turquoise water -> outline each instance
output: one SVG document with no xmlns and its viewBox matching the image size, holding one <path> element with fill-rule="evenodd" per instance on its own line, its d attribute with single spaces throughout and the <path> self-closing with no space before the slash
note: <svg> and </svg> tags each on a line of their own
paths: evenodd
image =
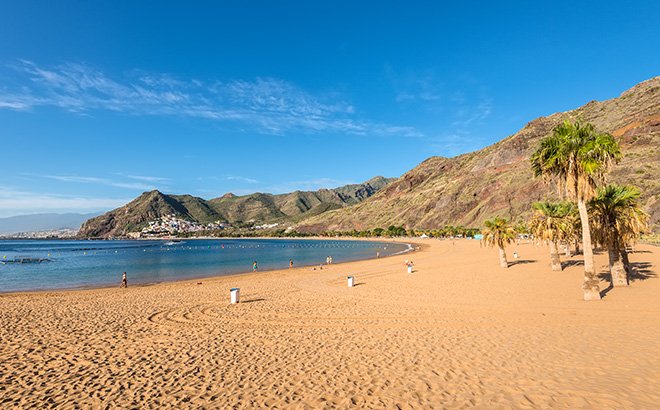
<svg viewBox="0 0 660 410">
<path fill-rule="evenodd" d="M 405 251 L 409 247 L 401 243 L 331 240 L 219 239 L 215 240 L 186 240 L 174 243 L 167 241 L 62 241 L 24 240 L 0 241 L 0 292 L 109 286 L 116 286 L 120 284 L 122 272 L 126 271 L 129 285 L 224 275 L 251 271 L 253 261 L 257 261 L 259 270 L 267 270 L 288 268 L 289 260 L 293 259 L 295 267 L 324 264 L 327 256 L 332 256 L 334 263 L 374 258 L 377 252 L 384 256 Z"/>
</svg>

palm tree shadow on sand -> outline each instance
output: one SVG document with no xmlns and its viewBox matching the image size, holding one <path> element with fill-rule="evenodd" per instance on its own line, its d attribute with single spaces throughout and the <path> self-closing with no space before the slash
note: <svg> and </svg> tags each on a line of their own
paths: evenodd
<svg viewBox="0 0 660 410">
<path fill-rule="evenodd" d="M 538 261 L 536 260 L 514 260 L 516 261 L 508 262 L 508 267 L 511 267 L 520 264 L 526 264 L 535 263 Z"/>
<path fill-rule="evenodd" d="M 631 263 L 632 273 L 628 275 L 630 282 L 641 281 L 654 278 L 658 276 L 656 272 L 651 270 L 652 264 L 648 262 L 635 262 Z"/>
<path fill-rule="evenodd" d="M 647 262 L 635 262 L 630 264 L 632 272 L 627 275 L 629 283 L 651 279 L 657 278 L 657 273 L 649 268 L 653 265 Z M 598 274 L 598 279 L 609 282 L 609 286 L 605 289 L 600 292 L 602 298 L 606 296 L 609 291 L 613 290 L 611 273 L 607 270 L 602 272 Z"/>
<path fill-rule="evenodd" d="M 562 269 L 565 269 L 569 267 L 574 266 L 584 265 L 584 261 L 582 260 L 570 260 L 562 262 Z"/>
<path fill-rule="evenodd" d="M 610 283 L 609 286 L 606 288 L 600 291 L 600 296 L 601 298 L 605 298 L 605 297 L 613 288 L 613 286 L 610 281 Z M 609 277 L 609 274 L 608 275 Z"/>
</svg>

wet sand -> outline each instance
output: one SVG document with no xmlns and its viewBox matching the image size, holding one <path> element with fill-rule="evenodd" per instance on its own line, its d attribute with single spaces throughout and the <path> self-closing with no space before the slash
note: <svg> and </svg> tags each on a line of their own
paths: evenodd
<svg viewBox="0 0 660 410">
<path fill-rule="evenodd" d="M 582 268 L 579 256 L 570 258 L 564 272 L 550 271 L 548 248 L 525 244 L 509 247 L 509 257 L 516 248 L 521 256 L 509 269 L 499 269 L 496 250 L 481 248 L 478 241 L 422 240 L 423 249 L 410 254 L 325 267 L 322 271 L 303 268 L 215 278 L 139 287 L 11 294 L 0 295 L 0 408 L 208 408 L 249 407 L 337 408 L 358 407 L 381 408 L 657 408 L 660 396 L 660 280 L 656 277 L 660 256 L 658 247 L 639 245 L 631 258 L 639 272 L 630 287 L 610 290 L 601 303 L 581 301 Z M 241 287 L 241 304 L 229 305 L 229 288 Z M 596 266 L 605 273 L 607 254 L 597 254 Z M 406 273 L 404 259 L 415 260 L 415 273 Z M 357 286 L 348 289 L 345 276 L 355 274 Z"/>
</svg>

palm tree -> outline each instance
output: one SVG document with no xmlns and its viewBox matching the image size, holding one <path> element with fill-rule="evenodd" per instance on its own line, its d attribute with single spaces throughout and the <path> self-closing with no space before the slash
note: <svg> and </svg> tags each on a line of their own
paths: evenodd
<svg viewBox="0 0 660 410">
<path fill-rule="evenodd" d="M 580 216 L 577 208 L 574 203 L 567 202 L 570 206 L 569 213 L 565 216 L 564 233 L 565 236 L 564 241 L 566 247 L 565 252 L 567 257 L 572 257 L 571 245 L 574 245 L 575 251 L 577 254 L 579 251 L 579 243 L 581 239 L 581 225 Z"/>
<path fill-rule="evenodd" d="M 581 221 L 585 276 L 583 284 L 584 300 L 600 300 L 600 290 L 594 267 L 593 251 L 586 202 L 594 196 L 596 188 L 603 182 L 605 174 L 611 164 L 621 158 L 621 152 L 618 142 L 609 134 L 596 131 L 593 125 L 586 123 L 565 121 L 554 129 L 552 135 L 543 139 L 538 149 L 532 154 L 531 161 L 532 168 L 536 176 L 541 176 L 556 180 L 560 192 L 567 195 L 576 201 Z"/>
<path fill-rule="evenodd" d="M 485 227 L 482 231 L 483 238 L 482 241 L 489 246 L 497 246 L 499 249 L 499 253 L 500 267 L 504 268 L 508 268 L 508 263 L 506 257 L 505 248 L 506 244 L 510 243 L 515 239 L 516 235 L 515 228 L 511 226 L 508 220 L 500 217 L 495 217 L 484 222 Z"/>
<path fill-rule="evenodd" d="M 548 241 L 550 246 L 551 268 L 554 271 L 561 271 L 562 269 L 559 251 L 559 244 L 570 236 L 572 230 L 570 217 L 575 205 L 569 202 L 537 202 L 532 205 L 533 210 L 533 215 L 530 221 L 530 229 L 537 238 Z"/>
<path fill-rule="evenodd" d="M 634 241 L 646 230 L 648 216 L 641 207 L 639 200 L 641 193 L 638 188 L 631 186 L 623 186 L 611 184 L 598 190 L 597 196 L 589 202 L 589 209 L 593 227 L 595 241 L 608 249 L 610 273 L 612 286 L 628 286 L 628 280 L 621 253 L 625 251 L 625 245 Z"/>
</svg>

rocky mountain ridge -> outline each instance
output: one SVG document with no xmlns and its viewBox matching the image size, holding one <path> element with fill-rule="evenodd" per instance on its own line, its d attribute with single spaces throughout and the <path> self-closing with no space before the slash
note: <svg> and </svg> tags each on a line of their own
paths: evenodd
<svg viewBox="0 0 660 410">
<path fill-rule="evenodd" d="M 538 118 L 530 122 L 518 132 L 488 147 L 452 158 L 434 157 L 428 159 L 365 201 L 353 207 L 328 212 L 301 222 L 296 229 L 302 232 L 320 232 L 330 230 L 370 229 L 392 225 L 403 225 L 409 228 L 431 229 L 447 225 L 459 225 L 479 227 L 485 219 L 498 215 L 515 220 L 525 219 L 529 213 L 531 203 L 546 198 L 555 198 L 554 188 L 538 178 L 534 178 L 528 159 L 542 138 L 551 134 L 553 128 L 565 119 L 592 122 L 599 131 L 609 132 L 619 139 L 624 156 L 623 160 L 610 171 L 609 181 L 636 185 L 642 189 L 645 208 L 651 214 L 651 226 L 657 230 L 660 222 L 660 112 L 660 77 L 655 77 L 624 92 L 619 97 L 604 101 L 592 101 L 577 109 Z"/>
</svg>

